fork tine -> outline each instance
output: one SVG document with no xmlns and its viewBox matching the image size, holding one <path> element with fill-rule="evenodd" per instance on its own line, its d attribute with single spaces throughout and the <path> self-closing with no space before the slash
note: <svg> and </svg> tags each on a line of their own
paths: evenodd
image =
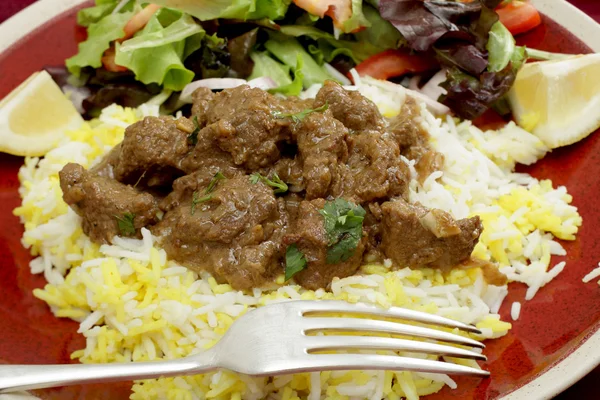
<svg viewBox="0 0 600 400">
<path fill-rule="evenodd" d="M 478 334 L 482 334 L 482 332 L 474 326 L 466 324 L 447 318 L 427 313 L 397 307 L 393 307 L 386 309 L 361 303 L 353 304 L 342 301 L 328 300 L 323 300 L 319 301 L 303 301 L 302 308 L 303 314 L 318 312 L 334 312 L 358 314 L 375 315 L 382 317 L 399 318 L 424 323 L 459 329 Z"/>
<path fill-rule="evenodd" d="M 353 349 L 388 350 L 416 352 L 469 359 L 484 360 L 488 360 L 485 355 L 464 349 L 441 344 L 402 339 L 376 337 L 354 336 L 335 336 L 312 336 L 307 338 L 308 351 L 342 350 Z"/>
<path fill-rule="evenodd" d="M 487 377 L 491 374 L 487 371 L 457 364 L 446 362 L 405 357 L 367 354 L 334 354 L 330 355 L 312 354 L 306 357 L 306 371 L 337 370 L 383 370 L 410 371 L 434 373 L 455 374 L 480 377 Z"/>
<path fill-rule="evenodd" d="M 313 317 L 309 318 L 305 318 L 302 323 L 302 328 L 305 333 L 316 331 L 343 331 L 348 332 L 355 331 L 406 335 L 438 340 L 472 347 L 485 348 L 485 345 L 475 340 L 458 335 L 434 329 L 415 326 L 393 322 L 375 320 L 352 318 L 334 318 Z"/>
</svg>

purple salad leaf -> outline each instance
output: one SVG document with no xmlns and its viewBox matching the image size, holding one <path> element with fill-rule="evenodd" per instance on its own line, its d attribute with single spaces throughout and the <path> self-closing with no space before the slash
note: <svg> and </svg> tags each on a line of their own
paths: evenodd
<svg viewBox="0 0 600 400">
<path fill-rule="evenodd" d="M 458 116 L 468 119 L 475 119 L 485 112 L 491 105 L 495 103 L 504 96 L 512 86 L 516 78 L 515 68 L 510 63 L 506 68 L 501 71 L 495 73 L 489 72 L 484 72 L 477 78 L 470 76 L 455 68 L 448 73 L 448 80 L 441 85 L 448 93 L 440 98 L 441 102 L 452 109 Z"/>
</svg>

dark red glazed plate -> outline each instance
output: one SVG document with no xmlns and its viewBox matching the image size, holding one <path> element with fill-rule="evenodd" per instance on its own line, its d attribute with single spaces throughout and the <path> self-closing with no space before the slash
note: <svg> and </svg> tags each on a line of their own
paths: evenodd
<svg viewBox="0 0 600 400">
<path fill-rule="evenodd" d="M 600 290 L 595 283 L 583 284 L 581 278 L 600 262 L 600 212 L 596 204 L 600 186 L 600 136 L 597 132 L 578 144 L 554 152 L 526 171 L 540 179 L 551 178 L 555 185 L 566 185 L 585 222 L 576 241 L 564 244 L 569 256 L 556 258 L 554 262 L 567 261 L 567 268 L 560 276 L 541 290 L 533 300 L 525 303 L 520 317 L 507 336 L 487 343 L 486 354 L 490 360 L 484 366 L 492 372 L 492 378 L 487 380 L 459 379 L 459 387 L 455 390 L 445 389 L 430 399 L 493 399 L 507 396 L 517 399 L 538 399 L 556 395 L 600 363 L 600 347 L 589 347 L 600 340 Z M 55 318 L 44 303 L 33 297 L 32 290 L 45 284 L 43 277 L 31 275 L 29 271 L 29 253 L 20 244 L 22 229 L 18 219 L 12 215 L 12 210 L 20 204 L 17 173 L 23 159 L 0 154 L 0 363 L 70 363 L 69 353 L 84 346 L 84 340 L 76 334 L 77 324 L 69 320 Z M 76 11 L 84 0 L 44 0 L 26 11 L 32 26 L 22 27 L 23 17 L 20 21 L 10 20 L 0 27 L 0 99 L 32 73 L 47 65 L 58 65 L 75 52 L 80 33 L 75 24 Z M 569 28 L 571 32 L 545 16 L 543 26 L 519 38 L 520 43 L 545 50 L 568 53 L 588 53 L 600 49 L 600 28 L 559 0 L 538 0 L 533 2 L 543 11 Z M 129 394 L 130 383 L 112 385 L 93 385 L 41 391 L 35 394 L 45 399 L 127 399 Z M 514 301 L 524 301 L 526 286 L 513 284 L 500 312 L 504 320 L 510 321 L 510 305 Z M 44 13 L 50 10 L 53 18 Z"/>
</svg>

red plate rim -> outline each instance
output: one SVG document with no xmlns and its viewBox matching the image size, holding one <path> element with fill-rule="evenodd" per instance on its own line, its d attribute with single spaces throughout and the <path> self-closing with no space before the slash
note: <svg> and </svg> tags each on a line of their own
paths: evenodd
<svg viewBox="0 0 600 400">
<path fill-rule="evenodd" d="M 501 398 L 507 400 L 519 400 L 525 398 L 550 398 L 560 393 L 583 377 L 600 364 L 600 321 L 597 321 L 594 331 L 584 338 L 576 349 L 539 375 L 534 379 L 516 390 Z M 48 22 L 66 11 L 90 1 L 91 0 L 39 0 L 0 25 L 0 58 L 14 44 Z M 600 25 L 587 15 L 565 0 L 530 0 L 540 11 L 567 29 L 576 37 L 596 52 L 600 52 Z M 15 82 L 15 87 L 20 82 Z"/>
</svg>

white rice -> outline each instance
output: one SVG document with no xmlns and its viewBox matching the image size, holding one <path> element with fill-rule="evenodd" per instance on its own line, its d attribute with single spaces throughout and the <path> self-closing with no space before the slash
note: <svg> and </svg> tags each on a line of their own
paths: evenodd
<svg viewBox="0 0 600 400">
<path fill-rule="evenodd" d="M 513 302 L 512 306 L 511 307 L 511 317 L 514 321 L 518 320 L 520 315 L 521 309 L 521 303 L 519 302 Z"/>
<path fill-rule="evenodd" d="M 600 263 L 599 263 L 597 268 L 594 269 L 583 278 L 582 281 L 585 283 L 587 283 L 595 279 L 596 278 L 600 277 Z"/>
</svg>

